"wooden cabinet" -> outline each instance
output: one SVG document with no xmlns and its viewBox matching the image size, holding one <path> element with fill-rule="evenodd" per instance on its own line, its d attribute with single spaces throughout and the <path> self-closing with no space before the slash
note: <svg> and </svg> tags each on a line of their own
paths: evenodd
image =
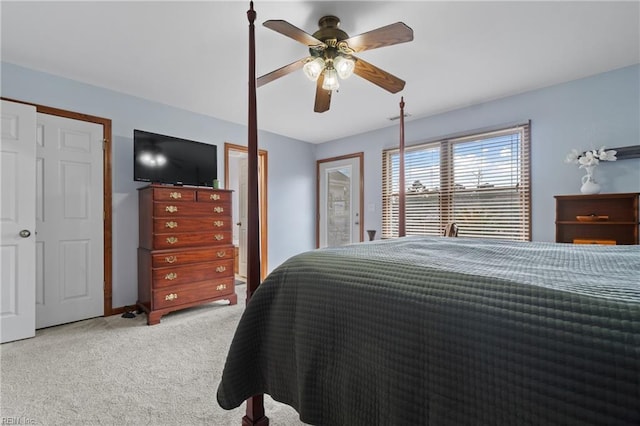
<svg viewBox="0 0 640 426">
<path fill-rule="evenodd" d="M 232 216 L 231 191 L 191 187 L 172 187 L 153 184 L 139 190 L 138 300 L 138 307 L 147 313 L 149 325 L 159 323 L 162 315 L 177 310 L 221 299 L 227 300 L 232 304 L 238 303 L 234 285 L 234 264 L 235 254 L 232 242 Z"/>
<path fill-rule="evenodd" d="M 556 202 L 556 242 L 591 244 L 639 244 L 639 216 L 638 205 L 639 193 L 620 193 L 618 194 L 575 195 L 555 196 Z"/>
</svg>

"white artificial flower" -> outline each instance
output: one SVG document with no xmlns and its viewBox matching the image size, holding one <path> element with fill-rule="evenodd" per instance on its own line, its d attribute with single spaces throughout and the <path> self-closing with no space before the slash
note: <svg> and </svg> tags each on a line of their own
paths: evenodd
<svg viewBox="0 0 640 426">
<path fill-rule="evenodd" d="M 586 151 L 583 156 L 582 156 L 578 159 L 579 165 L 580 163 L 580 168 L 597 165 L 599 162 L 598 158 L 595 156 L 593 151 Z"/>
<path fill-rule="evenodd" d="M 616 161 L 616 151 L 612 150 L 606 151 L 604 146 L 599 149 L 600 150 L 595 149 L 584 151 L 586 152 L 580 153 L 577 149 L 573 149 L 566 155 L 565 162 L 568 163 L 579 164 L 579 168 L 592 167 L 598 165 L 600 161 Z"/>
<path fill-rule="evenodd" d="M 600 155 L 600 159 L 604 161 L 616 161 L 617 159 L 616 155 L 618 151 L 612 150 L 608 150 L 610 151 L 602 151 Z"/>
<path fill-rule="evenodd" d="M 567 163 L 578 164 L 578 159 L 580 155 L 580 154 L 577 149 L 572 149 L 572 151 L 568 153 L 565 159 L 566 164 Z"/>
</svg>

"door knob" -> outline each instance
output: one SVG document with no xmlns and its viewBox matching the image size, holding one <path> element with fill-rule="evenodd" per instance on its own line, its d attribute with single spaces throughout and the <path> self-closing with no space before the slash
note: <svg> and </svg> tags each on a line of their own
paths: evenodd
<svg viewBox="0 0 640 426">
<path fill-rule="evenodd" d="M 23 238 L 28 238 L 31 234 L 29 230 L 21 230 L 19 233 L 19 235 Z"/>
<path fill-rule="evenodd" d="M 236 224 L 237 226 L 241 226 L 242 225 L 241 222 L 237 222 Z"/>
</svg>

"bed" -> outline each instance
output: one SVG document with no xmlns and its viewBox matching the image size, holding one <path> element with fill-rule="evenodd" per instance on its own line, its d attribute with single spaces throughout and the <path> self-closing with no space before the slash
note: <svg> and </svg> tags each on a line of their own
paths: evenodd
<svg viewBox="0 0 640 426">
<path fill-rule="evenodd" d="M 249 19 L 248 226 L 247 305 L 234 336 L 216 394 L 219 406 L 232 410 L 247 401 L 243 425 L 268 425 L 262 394 L 296 408 L 303 422 L 318 426 L 399 425 L 522 425 L 575 424 L 640 425 L 640 246 L 598 246 L 456 238 L 404 236 L 400 216 L 399 238 L 310 251 L 288 259 L 260 283 L 255 66 L 255 12 L 250 1 Z M 401 119 L 401 152 L 403 145 L 403 127 Z"/>
<path fill-rule="evenodd" d="M 222 408 L 233 409 L 253 395 L 266 393 L 296 409 L 303 422 L 315 425 L 342 425 L 581 424 L 640 424 L 640 247 L 632 246 L 613 247 L 438 237 L 406 237 L 311 251 L 292 257 L 271 273 L 253 295 L 240 322 L 229 353 L 217 397 Z"/>
</svg>

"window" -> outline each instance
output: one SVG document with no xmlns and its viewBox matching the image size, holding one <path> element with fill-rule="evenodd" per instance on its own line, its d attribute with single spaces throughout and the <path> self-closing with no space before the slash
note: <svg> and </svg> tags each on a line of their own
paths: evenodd
<svg viewBox="0 0 640 426">
<path fill-rule="evenodd" d="M 509 128 L 422 144 L 405 148 L 406 218 L 406 235 L 441 235 L 446 223 L 455 222 L 459 225 L 459 237 L 479 237 L 530 241 L 530 210 L 529 123 Z M 398 206 L 399 148 L 383 151 L 383 211 L 382 238 L 398 237 Z"/>
</svg>

